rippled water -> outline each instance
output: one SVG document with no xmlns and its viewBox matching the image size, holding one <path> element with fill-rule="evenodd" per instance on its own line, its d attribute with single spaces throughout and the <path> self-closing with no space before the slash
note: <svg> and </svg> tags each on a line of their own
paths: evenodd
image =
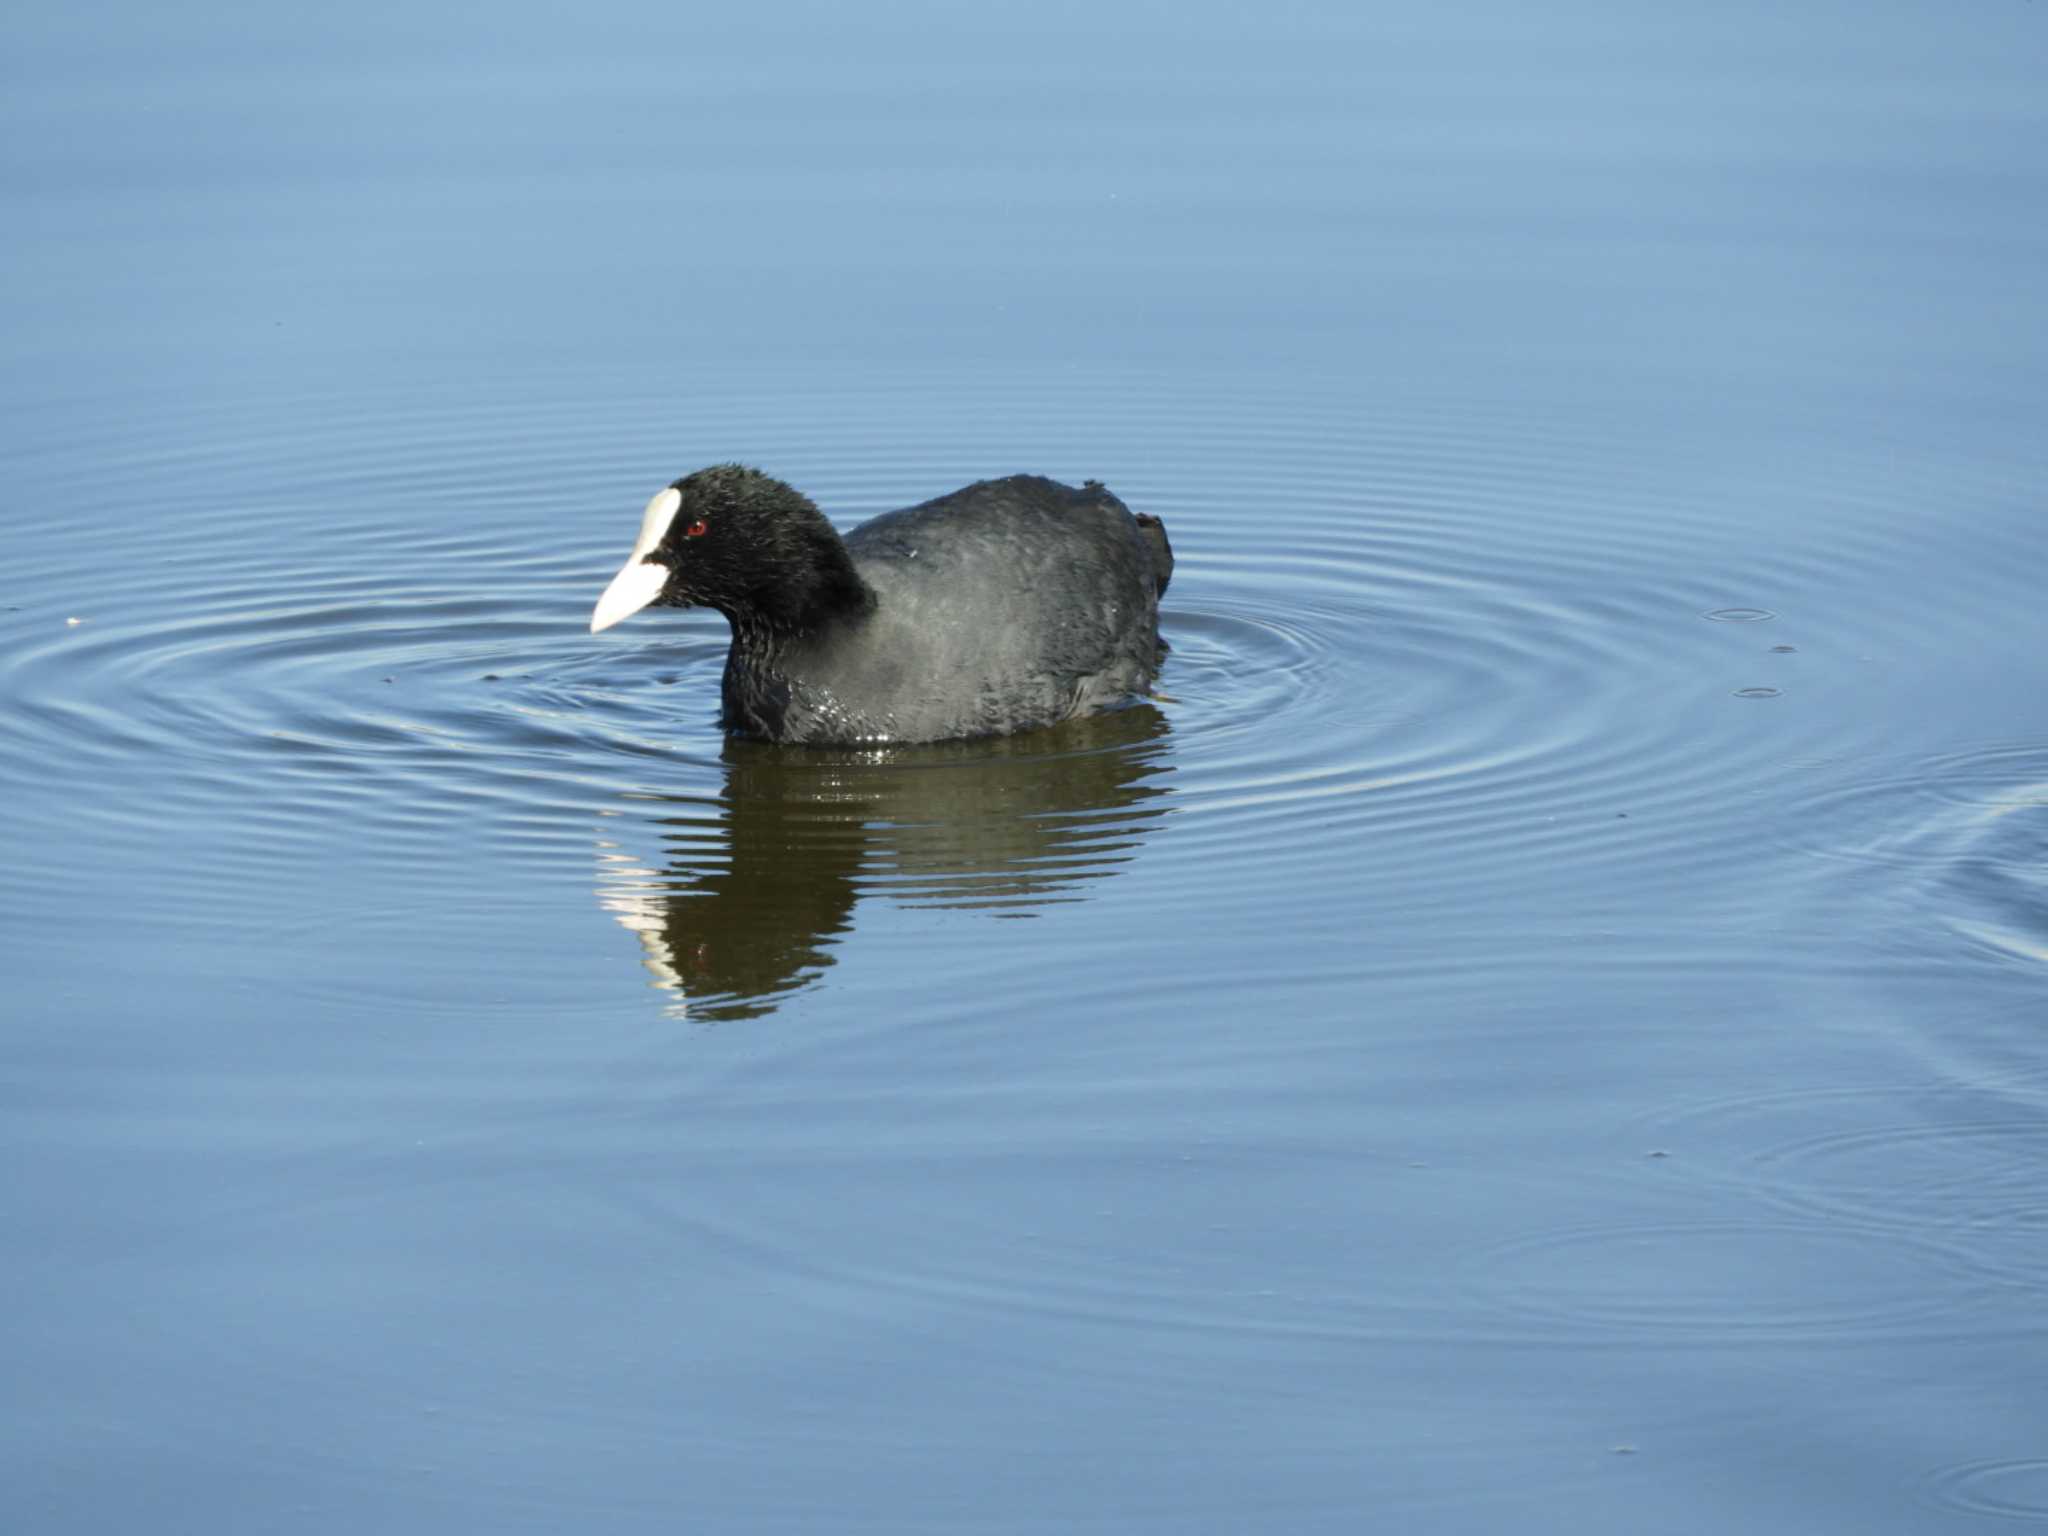
<svg viewBox="0 0 2048 1536">
<path fill-rule="evenodd" d="M 2018 6 L 1973 38 L 1899 7 L 1807 32 L 1759 12 L 1653 30 L 1591 7 L 1552 23 L 1291 14 L 1259 32 L 1198 7 L 1168 34 L 1113 8 L 1079 77 L 1034 95 L 1066 32 L 906 12 L 861 29 L 799 6 L 692 34 L 693 90 L 647 121 L 652 54 L 600 26 L 562 39 L 517 11 L 510 43 L 377 11 L 348 31 L 33 28 L 7 156 L 29 231 L 5 259 L 22 346 L 0 369 L 10 550 L 0 578 L 0 907 L 8 978 L 8 1525 L 37 1530 L 1970 1530 L 2048 1519 L 2048 1295 L 2048 778 L 2038 350 L 2042 172 L 2041 18 Z M 726 458 L 760 461 L 848 524 L 994 473 L 1098 476 L 1175 540 L 1159 698 L 1017 739 L 856 753 L 724 741 L 715 726 L 723 621 L 658 612 L 592 638 L 585 621 L 654 484 Z M 150 55 L 161 69 L 115 104 L 90 68 Z M 1040 220 L 1086 214 L 1098 240 L 1030 243 Z M 840 89 L 850 46 L 898 93 Z M 1827 93 L 1771 61 L 1830 60 Z M 630 17 L 665 49 L 681 21 Z"/>
</svg>

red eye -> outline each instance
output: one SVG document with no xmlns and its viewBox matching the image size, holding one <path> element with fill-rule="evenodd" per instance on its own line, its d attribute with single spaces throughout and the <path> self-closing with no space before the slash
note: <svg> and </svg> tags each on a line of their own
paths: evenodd
<svg viewBox="0 0 2048 1536">
<path fill-rule="evenodd" d="M 690 523 L 684 530 L 685 536 L 691 538 L 702 537 L 708 530 L 708 524 L 705 519 L 699 518 Z"/>
</svg>

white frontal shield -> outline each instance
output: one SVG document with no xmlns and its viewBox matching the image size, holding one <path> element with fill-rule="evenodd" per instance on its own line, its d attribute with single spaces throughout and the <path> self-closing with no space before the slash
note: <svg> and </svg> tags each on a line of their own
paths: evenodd
<svg viewBox="0 0 2048 1536">
<path fill-rule="evenodd" d="M 681 494 L 671 486 L 656 494 L 650 501 L 630 557 L 599 598 L 590 620 L 590 631 L 596 634 L 644 608 L 656 599 L 672 573 L 668 564 L 646 558 L 662 543 L 682 502 Z"/>
</svg>

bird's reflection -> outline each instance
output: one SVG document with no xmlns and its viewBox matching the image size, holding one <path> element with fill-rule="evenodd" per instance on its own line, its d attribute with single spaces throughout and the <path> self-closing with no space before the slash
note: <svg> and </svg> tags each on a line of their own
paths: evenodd
<svg viewBox="0 0 2048 1536">
<path fill-rule="evenodd" d="M 1168 724 L 1156 707 L 1142 704 L 1017 737 L 875 750 L 798 749 L 729 739 L 723 750 L 724 785 L 713 795 L 641 797 L 631 814 L 645 819 L 646 836 L 619 838 L 620 820 L 610 820 L 601 850 L 600 901 L 639 936 L 655 984 L 675 995 L 671 1010 L 697 1020 L 741 1018 L 769 1013 L 785 995 L 818 979 L 861 898 L 983 909 L 1004 916 L 1027 915 L 1048 903 L 1079 899 L 1086 884 L 1114 873 L 1168 806 Z"/>
</svg>

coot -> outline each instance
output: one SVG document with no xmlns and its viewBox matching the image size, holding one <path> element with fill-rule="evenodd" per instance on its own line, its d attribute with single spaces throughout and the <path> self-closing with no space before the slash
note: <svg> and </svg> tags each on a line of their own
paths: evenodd
<svg viewBox="0 0 2048 1536">
<path fill-rule="evenodd" d="M 722 683 L 723 726 L 736 733 L 789 743 L 921 742 L 1018 732 L 1111 707 L 1148 688 L 1164 653 L 1156 618 L 1174 560 L 1159 519 L 1135 514 L 1097 481 L 1075 488 L 1028 474 L 981 482 L 922 504 L 877 517 L 841 537 L 807 496 L 754 468 L 721 464 L 677 480 L 652 498 L 631 556 L 597 603 L 590 626 L 595 633 L 650 605 L 710 607 L 726 616 L 733 634 Z"/>
</svg>

